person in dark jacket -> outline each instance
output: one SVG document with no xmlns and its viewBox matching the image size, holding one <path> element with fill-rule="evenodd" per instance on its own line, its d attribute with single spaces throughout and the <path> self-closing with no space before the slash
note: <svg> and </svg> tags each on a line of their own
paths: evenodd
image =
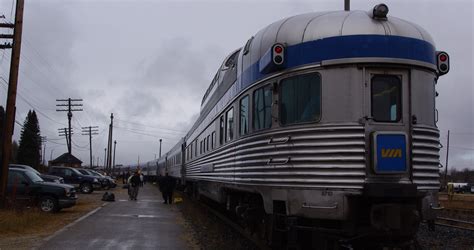
<svg viewBox="0 0 474 250">
<path fill-rule="evenodd" d="M 174 179 L 167 173 L 166 174 L 165 176 L 161 178 L 160 185 L 160 189 L 162 193 L 164 201 L 164 204 L 172 204 L 172 199 L 173 193 L 176 183 Z"/>
<path fill-rule="evenodd" d="M 129 185 L 130 191 L 130 199 L 133 200 L 137 200 L 138 193 L 140 184 L 141 183 L 140 176 L 138 171 L 136 171 L 132 177 L 131 177 Z"/>
</svg>

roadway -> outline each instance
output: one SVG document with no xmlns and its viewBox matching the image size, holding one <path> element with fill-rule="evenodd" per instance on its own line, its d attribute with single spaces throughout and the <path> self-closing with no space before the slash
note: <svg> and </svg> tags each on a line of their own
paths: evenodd
<svg viewBox="0 0 474 250">
<path fill-rule="evenodd" d="M 116 197 L 116 201 L 108 204 L 89 216 L 69 226 L 58 232 L 40 246 L 39 249 L 188 249 L 192 248 L 186 241 L 186 234 L 183 223 L 183 219 L 176 205 L 168 205 L 164 204 L 160 193 L 156 187 L 150 184 L 146 184 L 140 191 L 138 197 L 138 201 L 131 201 L 124 197 Z"/>
</svg>

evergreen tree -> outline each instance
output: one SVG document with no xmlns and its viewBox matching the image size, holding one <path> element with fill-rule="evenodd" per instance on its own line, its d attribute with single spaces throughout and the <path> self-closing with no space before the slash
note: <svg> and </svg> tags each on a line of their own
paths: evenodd
<svg viewBox="0 0 474 250">
<path fill-rule="evenodd" d="M 30 110 L 25 120 L 24 125 L 22 129 L 18 151 L 17 156 L 17 161 L 19 164 L 23 164 L 31 166 L 36 169 L 38 169 L 41 161 L 40 155 L 41 149 L 41 140 L 39 124 L 35 111 Z"/>
<path fill-rule="evenodd" d="M 13 140 L 11 148 L 11 152 L 10 163 L 17 163 L 17 158 L 19 145 L 18 144 L 15 140 Z"/>
</svg>

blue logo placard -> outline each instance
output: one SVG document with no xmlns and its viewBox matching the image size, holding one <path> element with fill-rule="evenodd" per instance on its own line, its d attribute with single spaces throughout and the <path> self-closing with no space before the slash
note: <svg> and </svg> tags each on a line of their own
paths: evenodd
<svg viewBox="0 0 474 250">
<path fill-rule="evenodd" d="M 376 172 L 403 172 L 407 170 L 406 162 L 407 158 L 406 153 L 406 140 L 405 135 L 397 134 L 377 134 L 376 137 Z"/>
</svg>

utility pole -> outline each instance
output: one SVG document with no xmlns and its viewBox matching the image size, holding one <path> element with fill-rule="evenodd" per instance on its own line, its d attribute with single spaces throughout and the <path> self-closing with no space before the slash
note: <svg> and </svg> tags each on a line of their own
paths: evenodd
<svg viewBox="0 0 474 250">
<path fill-rule="evenodd" d="M 106 162 L 107 148 L 104 148 L 104 172 L 106 167 Z"/>
<path fill-rule="evenodd" d="M 115 162 L 116 148 L 117 141 L 115 140 L 114 139 L 114 144 L 113 159 L 113 166 L 112 173 L 114 173 L 115 169 Z"/>
<path fill-rule="evenodd" d="M 62 108 L 67 107 L 67 109 L 56 109 L 56 111 L 61 112 L 69 112 L 67 113 L 68 119 L 68 131 L 71 132 L 72 130 L 71 126 L 72 112 L 77 111 L 83 111 L 82 106 L 84 105 L 79 103 L 75 104 L 72 102 L 81 102 L 84 100 L 80 99 L 73 99 L 69 98 L 67 99 L 57 99 L 56 101 L 60 102 L 60 104 L 56 104 L 57 107 L 61 107 Z M 71 134 L 70 132 L 67 136 L 69 137 L 68 152 L 70 154 L 72 154 L 71 139 Z M 82 107 L 80 108 L 72 108 L 74 107 Z"/>
<path fill-rule="evenodd" d="M 5 205 L 6 192 L 6 188 L 8 177 L 8 165 L 10 160 L 12 139 L 15 119 L 16 99 L 18 79 L 18 75 L 20 59 L 22 32 L 23 18 L 24 0 L 17 0 L 16 4 L 15 19 L 15 24 L 10 24 L 2 23 L 0 27 L 5 28 L 13 28 L 13 37 L 10 36 L 6 39 L 13 39 L 13 46 L 6 44 L 0 47 L 1 49 L 12 48 L 8 92 L 7 97 L 5 121 L 2 133 L 2 167 L 0 177 L 0 204 L 1 206 Z"/>
<path fill-rule="evenodd" d="M 44 167 L 45 165 L 45 159 L 46 149 L 46 145 L 47 137 L 45 136 L 41 136 L 41 141 L 43 145 L 43 153 L 41 154 L 42 156 L 42 163 Z"/>
<path fill-rule="evenodd" d="M 449 152 L 450 136 L 450 130 L 448 130 L 447 140 L 447 144 L 446 161 L 446 165 L 445 163 L 446 167 L 445 169 L 444 180 L 446 186 L 448 182 L 447 181 L 448 166 L 449 160 Z"/>
<path fill-rule="evenodd" d="M 106 163 L 107 168 L 107 172 L 110 174 L 111 167 L 112 163 L 112 150 L 113 126 L 113 119 L 114 117 L 112 112 L 110 118 L 111 118 L 111 122 L 109 126 L 109 134 L 107 150 L 108 150 L 107 159 L 107 165 Z"/>
<path fill-rule="evenodd" d="M 161 158 L 161 151 L 162 143 L 162 139 L 159 139 L 159 144 L 160 142 L 159 149 L 159 158 Z"/>
<path fill-rule="evenodd" d="M 59 136 L 64 136 L 66 140 L 66 144 L 68 149 L 68 152 L 70 152 L 69 150 L 71 147 L 70 135 L 74 133 L 72 132 L 74 131 L 68 130 L 68 128 L 59 128 L 58 130 Z"/>
<path fill-rule="evenodd" d="M 91 126 L 87 127 L 82 127 L 82 135 L 89 135 L 90 153 L 90 166 L 92 169 L 93 165 L 92 150 L 92 135 L 98 135 L 98 126 Z"/>
</svg>

